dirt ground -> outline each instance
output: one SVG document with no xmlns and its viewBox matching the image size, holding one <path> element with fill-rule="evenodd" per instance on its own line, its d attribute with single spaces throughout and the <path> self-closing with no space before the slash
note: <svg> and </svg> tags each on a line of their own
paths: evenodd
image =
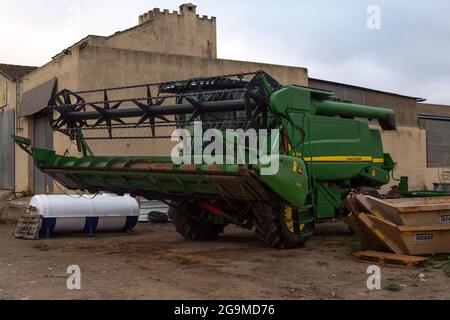
<svg viewBox="0 0 450 320">
<path fill-rule="evenodd" d="M 211 242 L 187 242 L 176 233 L 172 225 L 140 224 L 133 235 L 115 234 L 101 234 L 91 238 L 80 235 L 65 235 L 46 240 L 32 241 L 16 240 L 11 235 L 15 225 L 0 224 L 0 299 L 450 299 L 450 280 L 442 270 L 432 268 L 408 270 L 401 267 L 382 267 L 382 287 L 394 282 L 401 285 L 402 290 L 398 292 L 383 290 L 369 291 L 366 286 L 368 267 L 371 263 L 354 260 L 349 254 L 352 238 L 345 225 L 335 223 L 319 225 L 317 235 L 301 250 L 280 251 L 266 248 L 258 241 L 252 232 L 230 227 L 219 240 Z M 69 265 L 79 265 L 82 272 L 82 289 L 78 291 L 69 291 L 66 286 L 67 277 L 66 270 Z M 419 281 L 419 273 L 425 274 L 425 282 Z"/>
</svg>

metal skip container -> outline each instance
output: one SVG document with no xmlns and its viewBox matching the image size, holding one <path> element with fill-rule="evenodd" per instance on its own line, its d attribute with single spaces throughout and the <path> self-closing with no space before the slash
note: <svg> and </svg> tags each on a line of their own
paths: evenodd
<svg viewBox="0 0 450 320">
<path fill-rule="evenodd" d="M 413 198 L 391 199 L 379 199 L 368 196 L 351 194 L 346 202 L 347 208 L 353 213 L 345 220 L 359 237 L 365 249 L 370 250 L 391 251 L 397 254 L 410 255 L 418 255 L 450 253 L 450 197 Z"/>
<path fill-rule="evenodd" d="M 39 195 L 32 198 L 30 202 L 31 213 L 40 215 L 42 219 L 40 227 L 41 234 L 48 237 L 56 233 L 81 232 L 85 232 L 92 236 L 96 232 L 116 231 L 131 232 L 137 224 L 140 210 L 138 202 L 130 196 L 119 196 L 107 194 L 103 194 L 93 198 L 85 197 L 75 197 L 59 195 Z"/>
</svg>

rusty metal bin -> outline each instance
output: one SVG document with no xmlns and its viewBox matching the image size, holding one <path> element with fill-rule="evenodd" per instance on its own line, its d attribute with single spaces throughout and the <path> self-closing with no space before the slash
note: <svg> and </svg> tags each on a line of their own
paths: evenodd
<svg viewBox="0 0 450 320">
<path fill-rule="evenodd" d="M 359 237 L 365 250 L 388 251 L 404 255 L 422 255 L 450 253 L 450 197 L 416 198 L 408 198 L 383 200 L 368 196 L 352 193 L 345 202 L 346 207 L 353 213 L 345 221 Z"/>
<path fill-rule="evenodd" d="M 368 196 L 367 195 L 366 200 L 370 204 L 371 213 L 378 217 L 382 216 L 397 225 L 402 226 L 425 226 L 442 225 L 450 227 L 450 197 L 411 198 L 393 199 L 383 200 Z"/>
<path fill-rule="evenodd" d="M 386 220 L 367 214 L 362 213 L 358 215 L 353 215 L 353 224 L 358 226 L 355 232 L 359 235 L 359 231 L 364 230 L 364 234 L 362 237 L 363 246 L 368 249 L 373 250 L 383 250 L 387 249 L 395 253 L 405 255 L 422 255 L 450 253 L 450 225 L 420 226 L 398 226 Z"/>
</svg>

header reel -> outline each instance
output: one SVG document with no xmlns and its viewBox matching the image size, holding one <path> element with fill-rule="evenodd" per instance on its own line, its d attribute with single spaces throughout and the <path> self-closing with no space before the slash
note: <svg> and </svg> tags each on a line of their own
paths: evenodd
<svg viewBox="0 0 450 320">
<path fill-rule="evenodd" d="M 195 120 L 202 120 L 204 128 L 210 129 L 215 128 L 221 130 L 231 128 L 254 128 L 269 127 L 268 118 L 270 94 L 281 87 L 279 83 L 263 71 L 221 76 L 216 77 L 196 78 L 188 80 L 103 89 L 77 92 L 63 90 L 51 99 L 46 110 L 49 115 L 52 129 L 66 135 L 73 140 L 78 140 L 83 133 L 84 140 L 162 138 L 170 138 L 166 135 L 158 133 L 157 128 L 163 128 L 172 127 L 183 128 L 190 126 Z M 147 134 L 143 135 L 129 134 L 133 132 L 126 129 L 143 129 L 149 129 Z M 88 132 L 106 130 L 108 135 L 84 134 Z M 114 134 L 114 130 L 126 130 L 126 136 L 118 136 Z M 143 95 L 130 97 L 130 92 L 144 91 Z"/>
</svg>

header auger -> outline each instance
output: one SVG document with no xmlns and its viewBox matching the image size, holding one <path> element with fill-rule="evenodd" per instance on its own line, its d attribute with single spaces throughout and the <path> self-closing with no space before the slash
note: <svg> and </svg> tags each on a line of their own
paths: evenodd
<svg viewBox="0 0 450 320">
<path fill-rule="evenodd" d="M 297 86 L 283 86 L 264 71 L 252 73 L 193 79 L 173 82 L 79 92 L 62 91 L 51 100 L 47 109 L 52 128 L 78 141 L 84 154 L 82 158 L 57 155 L 53 150 L 30 149 L 25 140 L 16 137 L 18 143 L 34 156 L 37 167 L 68 189 L 87 191 L 93 193 L 104 191 L 165 201 L 171 205 L 171 216 L 179 232 L 189 240 L 203 240 L 217 237 L 229 223 L 256 230 L 257 235 L 268 245 L 278 248 L 300 248 L 314 232 L 314 226 L 318 222 L 346 214 L 342 201 L 353 190 L 364 189 L 376 193 L 379 188 L 388 183 L 395 165 L 389 154 L 384 153 L 379 129 L 370 128 L 368 120 L 378 120 L 383 130 L 395 130 L 395 115 L 392 110 L 358 105 L 334 99 L 332 92 Z M 171 137 L 162 128 L 192 129 L 200 120 L 204 131 L 215 128 L 220 132 L 239 129 L 252 130 L 261 138 L 261 130 L 266 130 L 271 138 L 258 145 L 258 150 L 267 142 L 271 148 L 267 155 L 259 155 L 255 163 L 209 163 L 205 161 L 175 164 L 171 157 L 152 157 L 152 150 L 148 150 L 148 157 L 120 157 L 94 156 L 87 146 L 88 141 L 94 139 L 166 139 Z M 275 161 L 279 170 L 270 175 L 263 174 L 268 160 Z M 129 96 L 132 92 L 141 90 L 144 94 Z M 136 134 L 133 129 L 145 129 Z M 245 152 L 250 153 L 253 149 L 246 147 Z M 121 129 L 123 134 L 115 135 Z M 274 138 L 274 131 L 280 134 Z"/>
</svg>

